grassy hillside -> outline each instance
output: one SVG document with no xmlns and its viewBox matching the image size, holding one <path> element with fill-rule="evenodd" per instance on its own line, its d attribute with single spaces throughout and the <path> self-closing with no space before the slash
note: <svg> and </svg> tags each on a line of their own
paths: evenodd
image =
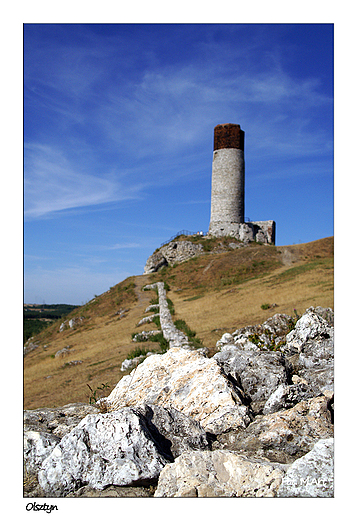
<svg viewBox="0 0 355 520">
<path fill-rule="evenodd" d="M 88 402 L 96 390 L 96 398 L 101 393 L 107 395 L 125 373 L 120 371 L 121 363 L 135 349 L 140 346 L 147 350 L 159 350 L 158 344 L 151 342 L 140 344 L 132 342 L 132 333 L 156 329 L 155 323 L 136 326 L 141 318 L 148 315 L 144 311 L 157 295 L 151 291 L 142 291 L 143 285 L 164 280 L 169 288 L 168 296 L 174 305 L 174 320 L 184 320 L 213 355 L 216 342 L 224 332 L 231 332 L 243 326 L 262 322 L 277 312 L 293 315 L 295 308 L 299 315 L 308 307 L 320 305 L 333 307 L 333 237 L 305 244 L 277 247 L 254 244 L 238 249 L 231 249 L 228 245 L 233 241 L 229 239 L 204 240 L 206 254 L 150 275 L 132 276 L 69 314 L 66 318 L 83 317 L 83 321 L 74 328 L 59 332 L 60 321 L 53 323 L 33 339 L 39 346 L 24 358 L 24 408 L 53 407 L 76 401 Z M 54 354 L 65 347 L 69 347 L 61 357 Z"/>
</svg>

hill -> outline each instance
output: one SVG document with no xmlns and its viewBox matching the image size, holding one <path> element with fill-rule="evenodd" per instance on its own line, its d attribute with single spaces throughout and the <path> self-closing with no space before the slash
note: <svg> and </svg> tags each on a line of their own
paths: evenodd
<svg viewBox="0 0 355 520">
<path fill-rule="evenodd" d="M 125 373 L 120 370 L 122 362 L 137 348 L 137 343 L 132 342 L 132 334 L 157 328 L 155 322 L 137 326 L 142 317 L 147 316 L 146 309 L 154 300 L 154 293 L 141 290 L 147 284 L 163 280 L 169 289 L 168 295 L 174 310 L 174 319 L 187 324 L 213 355 L 216 342 L 224 332 L 232 332 L 241 327 L 262 322 L 276 313 L 300 314 L 311 306 L 333 307 L 333 236 L 310 243 L 287 246 L 265 246 L 253 243 L 246 247 L 235 249 L 228 246 L 231 240 L 219 239 L 209 243 L 208 251 L 183 263 L 164 268 L 156 273 L 131 277 L 111 288 L 106 292 L 70 313 L 60 331 L 61 320 L 50 325 L 31 340 L 35 348 L 24 357 L 24 405 L 25 409 L 61 406 L 70 402 L 88 402 L 92 398 L 109 391 Z M 139 346 L 149 350 L 159 350 L 158 343 L 147 342 Z"/>
</svg>

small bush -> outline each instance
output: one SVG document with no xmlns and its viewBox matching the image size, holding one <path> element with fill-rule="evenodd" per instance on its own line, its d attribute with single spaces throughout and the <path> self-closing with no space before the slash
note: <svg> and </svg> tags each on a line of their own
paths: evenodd
<svg viewBox="0 0 355 520">
<path fill-rule="evenodd" d="M 261 309 L 266 310 L 272 307 L 271 306 L 269 303 L 265 303 L 261 305 Z"/>
</svg>

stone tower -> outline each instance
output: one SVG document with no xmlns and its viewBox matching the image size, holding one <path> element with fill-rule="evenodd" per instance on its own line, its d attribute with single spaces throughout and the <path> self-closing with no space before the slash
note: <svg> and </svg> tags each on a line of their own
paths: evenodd
<svg viewBox="0 0 355 520">
<path fill-rule="evenodd" d="M 214 129 L 214 145 L 212 171 L 211 212 L 209 231 L 209 236 L 232 236 L 244 242 L 249 242 L 255 240 L 262 243 L 275 244 L 275 221 L 245 222 L 244 208 L 245 192 L 244 131 L 236 124 L 219 124 Z"/>
<path fill-rule="evenodd" d="M 217 125 L 214 129 L 214 145 L 212 171 L 211 214 L 209 232 L 218 231 L 227 231 L 231 224 L 239 224 L 244 223 L 244 193 L 245 177 L 244 154 L 244 134 L 239 125 L 233 124 Z"/>
</svg>

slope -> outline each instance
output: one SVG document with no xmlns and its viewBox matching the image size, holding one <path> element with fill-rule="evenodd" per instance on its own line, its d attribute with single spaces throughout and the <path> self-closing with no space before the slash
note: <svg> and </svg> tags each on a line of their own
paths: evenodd
<svg viewBox="0 0 355 520">
<path fill-rule="evenodd" d="M 60 406 L 70 402 L 88 402 L 92 398 L 108 393 L 125 373 L 120 370 L 122 362 L 138 345 L 132 342 L 132 334 L 144 330 L 156 330 L 154 322 L 136 327 L 141 318 L 148 315 L 145 311 L 156 295 L 150 291 L 142 291 L 143 285 L 164 280 L 169 288 L 168 295 L 174 306 L 174 319 L 184 320 L 210 350 L 210 355 L 214 354 L 215 344 L 224 332 L 231 332 L 243 326 L 262 322 L 277 312 L 294 315 L 295 309 L 298 315 L 311 306 L 333 307 L 333 238 L 329 237 L 311 243 L 277 247 L 254 244 L 238 249 L 231 249 L 224 240 L 215 242 L 206 254 L 152 274 L 130 277 L 68 315 L 67 319 L 84 318 L 71 328 L 67 325 L 64 331 L 59 332 L 60 322 L 56 322 L 31 340 L 37 347 L 24 357 L 24 408 L 31 408 Z M 158 350 L 157 343 L 149 342 L 142 344 L 146 350 Z"/>
</svg>

